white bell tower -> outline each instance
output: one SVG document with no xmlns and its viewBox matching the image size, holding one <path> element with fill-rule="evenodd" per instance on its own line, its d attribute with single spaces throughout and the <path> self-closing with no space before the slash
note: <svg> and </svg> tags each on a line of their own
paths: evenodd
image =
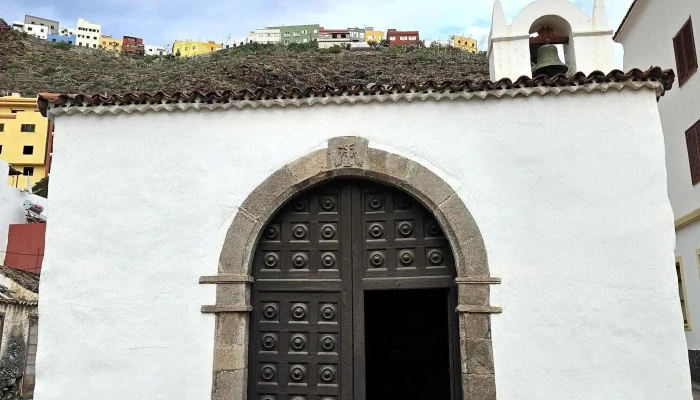
<svg viewBox="0 0 700 400">
<path fill-rule="evenodd" d="M 604 0 L 595 0 L 591 17 L 568 0 L 537 0 L 524 7 L 509 25 L 506 21 L 505 14 L 500 0 L 496 0 L 494 5 L 488 53 L 490 64 L 490 78 L 494 81 L 504 78 L 516 79 L 523 75 L 532 77 L 532 62 L 531 45 L 546 40 L 537 36 L 546 33 L 560 41 L 552 43 L 563 45 L 564 61 L 569 68 L 569 75 L 578 72 L 590 73 L 599 70 L 607 73 L 614 69 L 613 46 L 613 30 L 608 25 Z"/>
</svg>

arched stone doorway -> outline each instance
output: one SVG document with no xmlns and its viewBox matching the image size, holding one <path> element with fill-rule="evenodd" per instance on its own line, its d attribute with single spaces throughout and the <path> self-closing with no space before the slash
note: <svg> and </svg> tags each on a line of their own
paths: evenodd
<svg viewBox="0 0 700 400">
<path fill-rule="evenodd" d="M 401 190 L 365 180 L 337 179 L 296 195 L 268 223 L 256 248 L 253 264 L 252 304 L 253 308 L 250 336 L 249 400 L 308 399 L 328 400 L 389 398 L 447 400 L 460 398 L 459 362 L 454 259 L 448 241 L 434 216 L 412 197 Z"/>
<path fill-rule="evenodd" d="M 453 188 L 433 172 L 416 162 L 398 155 L 369 147 L 366 139 L 355 137 L 337 137 L 329 140 L 327 149 L 315 151 L 285 166 L 260 184 L 241 205 L 228 231 L 220 257 L 218 275 L 200 277 L 200 283 L 217 285 L 216 305 L 203 305 L 202 312 L 216 314 L 212 399 L 248 399 L 254 390 L 248 387 L 249 374 L 258 374 L 254 366 L 249 364 L 249 346 L 255 341 L 250 336 L 251 311 L 255 309 L 251 302 L 251 289 L 255 250 L 265 228 L 279 210 L 296 195 L 322 183 L 339 178 L 362 178 L 399 188 L 418 200 L 438 221 L 451 248 L 457 277 L 452 284 L 456 286 L 459 340 L 459 365 L 462 399 L 475 400 L 496 400 L 494 363 L 491 341 L 491 313 L 501 313 L 501 308 L 490 306 L 490 285 L 499 284 L 500 278 L 490 277 L 485 246 L 475 221 Z M 340 399 L 351 400 L 341 394 Z"/>
</svg>

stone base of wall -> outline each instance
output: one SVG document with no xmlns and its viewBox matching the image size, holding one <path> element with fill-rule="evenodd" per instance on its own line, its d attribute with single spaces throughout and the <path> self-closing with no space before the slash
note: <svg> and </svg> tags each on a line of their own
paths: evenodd
<svg viewBox="0 0 700 400">
<path fill-rule="evenodd" d="M 690 365 L 691 379 L 693 382 L 700 383 L 700 350 L 688 350 L 689 362 Z"/>
</svg>

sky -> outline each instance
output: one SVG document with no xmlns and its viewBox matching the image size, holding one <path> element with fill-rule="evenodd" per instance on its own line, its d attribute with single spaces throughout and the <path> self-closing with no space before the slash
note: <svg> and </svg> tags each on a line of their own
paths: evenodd
<svg viewBox="0 0 700 400">
<path fill-rule="evenodd" d="M 338 28 L 370 26 L 385 31 L 390 28 L 420 31 L 421 39 L 445 39 L 454 33 L 465 34 L 481 42 L 486 42 L 490 28 L 493 0 L 439 0 L 434 3 L 421 0 L 385 0 L 367 3 L 351 2 L 344 0 L 211 0 L 207 1 L 187 0 L 76 0 L 66 1 L 44 0 L 1 0 L 0 15 L 6 22 L 23 21 L 25 14 L 57 20 L 61 26 L 76 27 L 78 17 L 102 25 L 102 33 L 118 37 L 125 35 L 141 37 L 146 44 L 167 46 L 177 39 L 226 41 L 230 38 L 246 38 L 250 30 L 266 26 L 317 23 L 328 28 Z M 610 26 L 616 30 L 633 0 L 607 0 L 606 5 Z M 508 23 L 525 6 L 534 0 L 502 0 Z M 570 0 L 591 15 L 594 0 Z M 615 45 L 617 68 L 622 68 L 622 46 Z"/>
</svg>

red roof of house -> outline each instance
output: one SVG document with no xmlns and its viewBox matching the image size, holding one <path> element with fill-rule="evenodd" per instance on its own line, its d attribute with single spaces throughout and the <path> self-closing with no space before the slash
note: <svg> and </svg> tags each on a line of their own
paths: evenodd
<svg viewBox="0 0 700 400">
<path fill-rule="evenodd" d="M 387 32 L 387 35 L 391 34 L 410 35 L 419 35 L 419 31 L 416 30 L 412 31 L 401 31 L 393 29 L 389 29 Z"/>
</svg>

